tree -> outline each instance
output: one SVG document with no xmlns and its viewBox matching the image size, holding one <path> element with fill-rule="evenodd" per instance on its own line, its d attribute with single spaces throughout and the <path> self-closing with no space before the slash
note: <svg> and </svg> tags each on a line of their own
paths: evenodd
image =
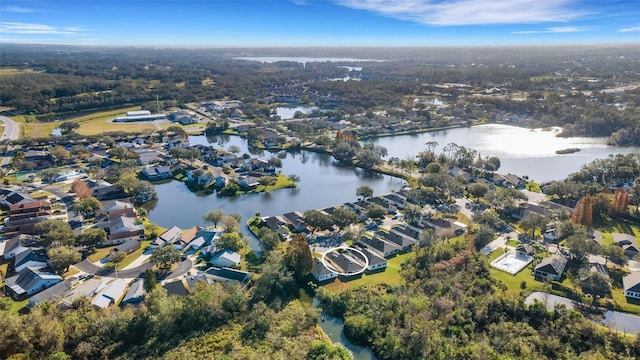
<svg viewBox="0 0 640 360">
<path fill-rule="evenodd" d="M 574 210 L 571 218 L 574 223 L 583 225 L 584 226 L 588 226 L 592 225 L 593 221 L 593 205 L 594 201 L 592 195 L 586 195 L 578 201 Z"/>
<path fill-rule="evenodd" d="M 80 198 L 78 199 L 83 199 L 87 198 L 91 196 L 93 191 L 85 182 L 80 179 L 76 179 L 72 184 L 71 188 L 76 197 Z"/>
<path fill-rule="evenodd" d="M 407 204 L 403 212 L 405 219 L 410 223 L 411 223 L 422 216 L 422 206 L 417 205 L 413 204 Z"/>
<path fill-rule="evenodd" d="M 51 265 L 58 274 L 61 274 L 67 271 L 70 266 L 74 264 L 79 262 L 82 258 L 81 254 L 72 248 L 67 246 L 58 246 L 48 250 L 47 254 L 49 258 Z"/>
<path fill-rule="evenodd" d="M 528 213 L 520 220 L 520 227 L 526 231 L 530 231 L 531 235 L 531 238 L 534 238 L 536 230 L 544 231 L 545 228 L 548 221 L 544 216 L 534 213 Z"/>
<path fill-rule="evenodd" d="M 478 198 L 485 196 L 489 190 L 487 186 L 481 183 L 473 183 L 468 186 L 467 189 L 468 192 L 475 197 Z"/>
<path fill-rule="evenodd" d="M 594 298 L 598 297 L 603 298 L 611 293 L 611 285 L 608 278 L 598 272 L 584 269 L 579 272 L 578 277 L 578 284 L 584 294 L 588 294 L 594 297 Z"/>
<path fill-rule="evenodd" d="M 271 156 L 268 160 L 267 162 L 269 167 L 272 168 L 282 168 L 283 165 L 282 160 L 275 156 Z"/>
<path fill-rule="evenodd" d="M 215 210 L 211 210 L 205 214 L 202 218 L 205 222 L 209 224 L 213 224 L 214 227 L 217 227 L 218 224 L 226 214 L 223 211 L 218 209 L 213 209 Z"/>
<path fill-rule="evenodd" d="M 493 190 L 490 190 L 484 198 L 498 211 L 506 212 L 514 210 L 520 201 L 524 201 L 528 199 L 522 192 L 516 189 L 512 188 L 505 188 L 497 187 Z"/>
<path fill-rule="evenodd" d="M 221 220 L 221 227 L 225 233 L 229 233 L 238 232 L 239 230 L 239 221 L 237 216 L 234 216 L 230 215 L 228 216 L 224 216 Z"/>
<path fill-rule="evenodd" d="M 73 145 L 70 151 L 70 156 L 76 160 L 80 160 L 84 161 L 88 159 L 90 157 L 91 153 L 85 146 L 81 145 Z"/>
<path fill-rule="evenodd" d="M 367 214 L 369 218 L 376 219 L 383 219 L 387 213 L 387 211 L 385 208 L 378 204 L 370 204 L 367 208 Z"/>
<path fill-rule="evenodd" d="M 86 218 L 95 216 L 95 212 L 102 209 L 102 203 L 94 197 L 88 197 L 75 201 L 74 208 L 75 212 L 80 214 Z"/>
<path fill-rule="evenodd" d="M 147 269 L 144 273 L 143 278 L 143 287 L 145 291 L 145 292 L 149 293 L 150 292 L 157 287 L 158 283 L 158 281 L 156 275 L 151 269 Z"/>
<path fill-rule="evenodd" d="M 292 182 L 293 183 L 297 183 L 301 181 L 301 180 L 300 176 L 293 174 L 291 174 L 287 176 L 288 180 Z"/>
<path fill-rule="evenodd" d="M 127 172 L 119 176 L 118 180 L 115 184 L 123 189 L 125 193 L 129 194 L 133 193 L 134 189 L 139 185 L 140 181 L 135 173 L 131 172 Z"/>
<path fill-rule="evenodd" d="M 502 221 L 495 212 L 488 210 L 482 212 L 474 213 L 473 217 L 473 221 L 478 224 L 487 226 L 494 229 L 498 229 L 502 222 Z"/>
<path fill-rule="evenodd" d="M 640 213 L 640 178 L 636 178 L 634 185 L 631 189 L 630 198 L 636 206 L 636 213 Z"/>
<path fill-rule="evenodd" d="M 354 212 L 349 210 L 342 206 L 340 206 L 335 208 L 333 213 L 331 216 L 335 225 L 342 229 L 348 226 L 357 222 L 357 216 Z"/>
<path fill-rule="evenodd" d="M 498 157 L 492 156 L 485 159 L 484 158 L 483 164 L 483 168 L 489 172 L 492 173 L 496 171 L 500 168 L 501 164 L 500 160 Z"/>
<path fill-rule="evenodd" d="M 304 222 L 312 228 L 312 233 L 318 230 L 327 230 L 331 228 L 333 224 L 333 219 L 328 215 L 318 210 L 312 209 L 313 210 L 308 210 L 303 213 Z"/>
<path fill-rule="evenodd" d="M 172 245 L 168 245 L 156 249 L 151 255 L 149 260 L 151 264 L 158 266 L 161 269 L 170 269 L 171 265 L 180 261 L 181 255 L 178 249 L 177 249 Z"/>
<path fill-rule="evenodd" d="M 329 343 L 323 342 L 325 341 L 315 340 L 311 344 L 308 352 L 306 356 L 306 360 L 347 360 L 353 358 L 346 349 L 340 346 L 335 346 Z"/>
<path fill-rule="evenodd" d="M 606 259 L 606 260 L 611 262 L 619 266 L 624 266 L 628 263 L 628 259 L 623 248 L 619 246 L 615 245 L 610 245 L 602 247 L 602 254 Z"/>
<path fill-rule="evenodd" d="M 58 126 L 61 131 L 62 134 L 64 135 L 72 133 L 72 132 L 80 127 L 80 124 L 75 122 L 70 121 L 67 121 L 63 122 Z"/>
<path fill-rule="evenodd" d="M 271 251 L 277 247 L 280 242 L 280 236 L 275 232 L 267 227 L 264 227 L 259 230 L 259 239 L 262 245 L 262 248 L 267 251 Z"/>
<path fill-rule="evenodd" d="M 629 192 L 622 188 L 618 188 L 614 195 L 614 200 L 612 206 L 609 211 L 609 215 L 617 217 L 623 216 L 628 213 L 629 199 Z"/>
<path fill-rule="evenodd" d="M 488 244 L 494 239 L 495 235 L 494 231 L 490 227 L 484 226 L 480 226 L 478 230 L 475 235 L 474 243 L 477 250 L 481 249 Z"/>
<path fill-rule="evenodd" d="M 89 228 L 84 230 L 82 234 L 78 236 L 78 240 L 79 244 L 87 247 L 92 248 L 103 243 L 107 241 L 107 235 L 104 229 L 100 228 Z"/>
<path fill-rule="evenodd" d="M 109 255 L 109 261 L 113 262 L 116 266 L 126 258 L 127 254 L 126 252 L 117 250 L 119 251 L 111 251 L 111 253 Z"/>
<path fill-rule="evenodd" d="M 185 130 L 180 126 L 176 125 L 172 125 L 167 128 L 167 132 L 171 132 L 184 138 L 186 138 L 187 134 Z"/>
<path fill-rule="evenodd" d="M 592 239 L 588 238 L 583 231 L 580 231 L 570 236 L 566 240 L 566 246 L 570 248 L 570 251 L 573 257 L 578 261 L 584 261 L 589 254 L 597 254 L 601 253 L 600 246 Z"/>
<path fill-rule="evenodd" d="M 240 153 L 241 151 L 240 147 L 236 145 L 230 145 L 227 150 L 228 152 L 233 154 L 236 155 Z"/>
<path fill-rule="evenodd" d="M 60 170 L 57 168 L 51 168 L 47 169 L 44 169 L 40 171 L 38 175 L 42 180 L 44 182 L 52 182 L 61 175 Z"/>
<path fill-rule="evenodd" d="M 55 219 L 48 219 L 34 224 L 34 233 L 40 236 L 40 243 L 44 246 L 53 246 L 66 245 L 70 246 L 75 245 L 76 237 L 69 224 L 61 220 Z"/>
<path fill-rule="evenodd" d="M 373 196 L 374 191 L 371 187 L 364 185 L 359 187 L 358 187 L 356 191 L 356 196 L 357 196 L 361 197 L 363 201 L 367 199 L 368 198 Z"/>
<path fill-rule="evenodd" d="M 244 243 L 239 233 L 235 232 L 225 233 L 220 236 L 221 237 L 216 238 L 214 242 L 216 249 L 220 251 L 225 250 L 229 250 L 234 252 L 238 252 L 244 247 Z"/>
<path fill-rule="evenodd" d="M 121 160 L 129 159 L 131 155 L 130 151 L 125 147 L 121 146 L 118 146 L 113 148 L 108 151 L 109 155 L 110 156 L 118 159 Z"/>
<path fill-rule="evenodd" d="M 252 288 L 252 296 L 255 301 L 263 301 L 268 304 L 274 303 L 277 300 L 281 300 L 277 303 L 284 304 L 294 295 L 295 289 L 295 284 L 292 272 L 286 266 L 281 256 L 276 252 L 270 252 L 261 268 L 261 276 L 255 281 L 255 285 Z"/>
<path fill-rule="evenodd" d="M 359 149 L 360 148 L 349 142 L 344 141 L 340 141 L 333 150 L 333 155 L 335 159 L 343 163 L 350 164 L 352 163 L 354 157 L 358 154 Z"/>
<path fill-rule="evenodd" d="M 290 242 L 284 257 L 285 262 L 290 271 L 292 271 L 294 278 L 299 281 L 304 279 L 311 271 L 313 264 L 313 256 L 304 235 L 300 234 L 295 234 Z"/>
<path fill-rule="evenodd" d="M 71 157 L 70 152 L 60 145 L 56 145 L 58 146 L 55 146 L 51 149 L 50 154 L 54 161 L 56 165 L 62 165 L 67 163 Z"/>
<path fill-rule="evenodd" d="M 134 205 L 139 206 L 152 200 L 157 197 L 157 192 L 152 184 L 146 181 L 140 181 L 130 194 L 133 201 Z"/>
</svg>

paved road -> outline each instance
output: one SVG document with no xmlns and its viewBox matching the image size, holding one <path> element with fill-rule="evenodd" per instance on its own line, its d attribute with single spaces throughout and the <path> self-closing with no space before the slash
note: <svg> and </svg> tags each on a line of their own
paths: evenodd
<svg viewBox="0 0 640 360">
<path fill-rule="evenodd" d="M 74 266 L 79 270 L 86 273 L 93 273 L 99 276 L 106 277 L 116 277 L 115 270 L 103 268 L 94 264 L 87 259 L 75 265 Z M 152 267 L 151 263 L 146 263 L 135 268 L 124 270 L 119 270 L 117 273 L 117 277 L 122 278 L 138 278 L 143 272 Z M 187 273 L 192 267 L 193 263 L 188 259 L 178 263 L 178 268 L 166 278 L 173 278 L 181 276 Z"/>
<path fill-rule="evenodd" d="M 0 116 L 0 120 L 5 124 L 4 132 L 0 140 L 15 140 L 19 139 L 20 135 L 20 125 L 11 119 L 5 116 Z"/>
</svg>

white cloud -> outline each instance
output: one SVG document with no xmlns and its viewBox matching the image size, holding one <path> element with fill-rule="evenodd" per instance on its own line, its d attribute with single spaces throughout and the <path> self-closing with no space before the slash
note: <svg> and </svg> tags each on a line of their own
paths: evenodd
<svg viewBox="0 0 640 360">
<path fill-rule="evenodd" d="M 75 27 L 56 27 L 44 24 L 23 23 L 15 22 L 0 22 L 0 33 L 15 34 L 44 34 L 67 35 L 78 35 L 82 29 Z"/>
<path fill-rule="evenodd" d="M 17 6 L 8 6 L 1 8 L 2 13 L 3 12 L 22 13 L 28 13 L 35 12 L 33 11 L 35 10 Z"/>
<path fill-rule="evenodd" d="M 301 6 L 303 6 L 307 5 L 307 0 L 289 0 L 296 5 Z"/>
<path fill-rule="evenodd" d="M 619 32 L 639 32 L 640 30 L 640 26 L 636 27 L 634 27 L 624 28 L 617 31 Z"/>
<path fill-rule="evenodd" d="M 591 28 L 587 27 L 564 26 L 560 27 L 553 27 L 547 28 L 543 30 L 533 30 L 521 31 L 511 32 L 514 34 L 534 34 L 557 33 L 571 33 L 588 31 Z"/>
<path fill-rule="evenodd" d="M 574 1 L 568 0 L 452 0 L 447 1 L 433 0 L 334 0 L 340 5 L 351 8 L 370 11 L 393 18 L 431 25 L 467 25 L 490 24 L 520 24 L 550 22 L 566 22 L 589 13 L 585 11 L 572 9 L 570 5 Z"/>
</svg>

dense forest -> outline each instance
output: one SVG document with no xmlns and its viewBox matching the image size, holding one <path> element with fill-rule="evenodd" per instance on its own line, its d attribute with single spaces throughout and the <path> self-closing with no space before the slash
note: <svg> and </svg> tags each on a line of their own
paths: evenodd
<svg viewBox="0 0 640 360">
<path fill-rule="evenodd" d="M 315 103 L 343 114 L 380 110 L 411 110 L 414 105 L 404 102 L 408 98 L 431 96 L 444 97 L 454 110 L 444 115 L 466 120 L 483 119 L 493 122 L 500 113 L 527 118 L 521 124 L 529 126 L 562 126 L 566 136 L 610 136 L 611 144 L 628 145 L 640 143 L 640 96 L 638 67 L 639 51 L 634 47 L 499 48 L 327 49 L 167 49 L 24 46 L 8 45 L 3 47 L 0 68 L 13 70 L 0 75 L 0 105 L 22 114 L 34 114 L 41 120 L 52 120 L 66 113 L 140 103 L 155 110 L 155 98 L 160 98 L 163 109 L 205 99 L 241 99 L 248 108 L 256 109 L 263 100 L 273 94 L 293 95 L 302 103 Z M 348 70 L 331 62 L 312 62 L 304 64 L 292 62 L 265 63 L 236 59 L 240 56 L 274 56 L 348 56 L 380 61 L 367 61 L 359 73 L 360 81 L 328 81 L 346 75 Z M 497 89 L 502 93 L 496 96 L 485 96 L 483 92 Z M 442 85 L 451 83 L 464 85 L 443 90 Z M 626 90 L 611 90 L 626 85 Z"/>
</svg>

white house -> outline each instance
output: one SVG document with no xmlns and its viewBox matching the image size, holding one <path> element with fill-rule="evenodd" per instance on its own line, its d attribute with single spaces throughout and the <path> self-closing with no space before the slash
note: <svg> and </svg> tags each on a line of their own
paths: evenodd
<svg viewBox="0 0 640 360">
<path fill-rule="evenodd" d="M 623 278 L 623 288 L 625 297 L 630 298 L 636 299 L 640 300 L 640 272 L 632 272 Z"/>
<path fill-rule="evenodd" d="M 240 262 L 241 256 L 237 253 L 229 250 L 225 250 L 217 253 L 213 255 L 209 262 L 212 265 L 218 267 L 232 267 L 237 266 Z"/>
<path fill-rule="evenodd" d="M 336 272 L 332 271 L 325 267 L 321 260 L 314 256 L 314 261 L 313 266 L 311 272 L 315 279 L 320 282 L 329 280 L 337 277 L 338 275 Z"/>
</svg>

